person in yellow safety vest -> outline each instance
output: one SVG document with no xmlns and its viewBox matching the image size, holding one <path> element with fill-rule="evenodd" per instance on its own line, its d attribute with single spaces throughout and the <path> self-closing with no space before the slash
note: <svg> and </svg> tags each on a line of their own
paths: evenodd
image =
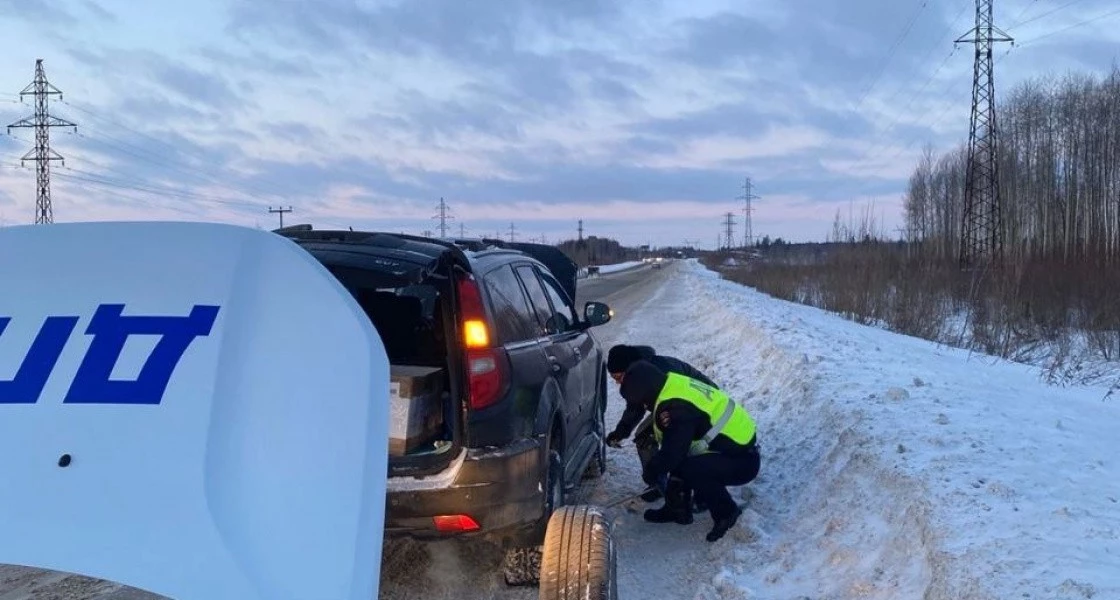
<svg viewBox="0 0 1120 600">
<path fill-rule="evenodd" d="M 675 372 L 701 381 L 715 388 L 719 387 L 702 372 L 683 360 L 670 356 L 657 354 L 651 346 L 618 344 L 609 349 L 606 364 L 607 370 L 613 380 L 621 386 L 625 372 L 635 361 L 645 360 L 667 372 Z M 656 452 L 658 447 L 652 427 L 652 413 L 644 406 L 628 404 L 614 429 L 605 438 L 606 445 L 616 448 L 621 447 L 621 442 L 633 434 L 634 445 L 643 467 Z M 653 502 L 662 498 L 661 491 L 653 486 L 640 496 L 645 502 Z M 702 512 L 708 509 L 701 503 L 696 506 L 695 512 Z"/>
<path fill-rule="evenodd" d="M 655 436 L 661 447 L 643 468 L 642 478 L 648 484 L 664 488 L 665 503 L 661 508 L 647 510 L 643 516 L 649 522 L 690 524 L 693 520 L 691 502 L 693 493 L 706 503 L 713 519 L 713 527 L 706 537 L 709 542 L 718 541 L 736 523 L 742 512 L 727 490 L 727 486 L 745 485 L 757 477 L 760 469 L 760 457 L 756 441 L 756 424 L 748 412 L 725 393 L 702 382 L 677 373 L 663 371 L 652 363 L 643 360 L 633 363 L 625 373 L 620 392 L 627 403 L 644 406 L 653 412 Z"/>
</svg>

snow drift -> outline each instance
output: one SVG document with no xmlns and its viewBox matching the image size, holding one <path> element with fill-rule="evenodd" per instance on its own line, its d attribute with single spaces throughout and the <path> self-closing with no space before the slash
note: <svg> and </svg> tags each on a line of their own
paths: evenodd
<svg viewBox="0 0 1120 600">
<path fill-rule="evenodd" d="M 728 281 L 692 262 L 682 263 L 609 342 L 648 343 L 661 352 L 685 359 L 709 374 L 752 412 L 759 424 L 763 464 L 759 479 L 733 492 L 749 502 L 739 526 L 720 542 L 708 545 L 702 537 L 712 523 L 706 514 L 689 527 L 650 525 L 642 520 L 640 503 L 613 511 L 620 548 L 620 585 L 623 597 L 725 599 L 891 599 L 1120 598 L 1120 487 L 1116 407 L 1102 400 L 1106 390 L 1095 388 L 1056 389 L 1041 383 L 1038 370 L 857 324 L 818 309 L 781 301 Z M 610 454 L 611 475 L 591 493 L 591 501 L 606 503 L 641 485 L 639 467 L 630 449 Z M 610 416 L 617 419 L 622 403 L 612 385 Z"/>
</svg>

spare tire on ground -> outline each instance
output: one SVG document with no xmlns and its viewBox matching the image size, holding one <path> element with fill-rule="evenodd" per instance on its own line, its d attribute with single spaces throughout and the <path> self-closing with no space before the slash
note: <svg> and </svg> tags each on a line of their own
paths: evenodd
<svg viewBox="0 0 1120 600">
<path fill-rule="evenodd" d="M 542 550 L 539 590 L 539 600 L 616 600 L 618 596 L 616 558 L 610 525 L 598 509 L 588 506 L 565 506 L 554 512 L 549 521 Z"/>
</svg>

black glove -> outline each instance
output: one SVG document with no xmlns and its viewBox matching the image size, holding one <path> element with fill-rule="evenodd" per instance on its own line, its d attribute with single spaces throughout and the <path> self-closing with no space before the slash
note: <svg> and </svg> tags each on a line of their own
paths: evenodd
<svg viewBox="0 0 1120 600">
<path fill-rule="evenodd" d="M 625 438 L 625 437 L 615 432 L 612 432 L 606 436 L 605 441 L 607 445 L 612 447 L 617 448 L 621 447 L 621 443 Z"/>
</svg>

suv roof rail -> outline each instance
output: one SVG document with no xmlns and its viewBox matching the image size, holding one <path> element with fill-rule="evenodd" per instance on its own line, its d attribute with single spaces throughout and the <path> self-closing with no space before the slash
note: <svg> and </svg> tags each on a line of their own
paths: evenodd
<svg viewBox="0 0 1120 600">
<path fill-rule="evenodd" d="M 403 233 L 344 230 L 314 230 L 311 224 L 300 224 L 273 230 L 277 234 L 296 239 L 311 241 L 340 241 L 356 243 L 371 241 L 375 238 L 389 237 L 403 240 L 437 245 L 461 251 L 470 251 L 476 254 L 498 252 L 524 254 L 521 250 L 508 247 L 502 240 L 490 238 L 444 238 L 419 236 Z"/>
<path fill-rule="evenodd" d="M 464 264 L 468 261 L 463 248 L 450 241 L 437 238 L 412 235 L 401 233 L 370 231 L 340 230 L 314 230 L 311 225 L 298 225 L 275 230 L 274 232 L 293 240 L 312 242 L 318 241 L 325 242 L 341 242 L 384 247 L 401 247 L 419 244 L 429 247 L 436 246 L 441 247 L 449 251 L 460 261 Z"/>
</svg>

